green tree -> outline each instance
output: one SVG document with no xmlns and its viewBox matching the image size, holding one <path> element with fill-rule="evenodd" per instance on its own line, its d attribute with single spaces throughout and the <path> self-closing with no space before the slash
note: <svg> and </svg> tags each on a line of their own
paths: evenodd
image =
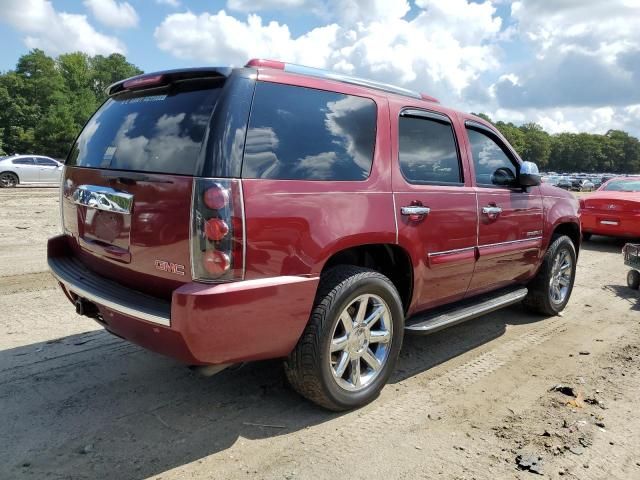
<svg viewBox="0 0 640 480">
<path fill-rule="evenodd" d="M 0 146 L 5 153 L 37 153 L 58 157 L 64 157 L 74 139 L 86 121 L 106 98 L 104 90 L 108 85 L 118 80 L 142 73 L 140 69 L 126 61 L 124 56 L 117 54 L 91 57 L 79 52 L 61 55 L 56 59 L 49 57 L 41 50 L 35 49 L 19 58 L 15 70 L 0 74 Z"/>
<path fill-rule="evenodd" d="M 138 67 L 128 62 L 123 55 L 114 53 L 106 57 L 98 55 L 91 59 L 92 77 L 92 88 L 97 99 L 100 103 L 106 99 L 106 95 L 105 91 L 108 86 L 120 80 L 144 73 Z"/>
<path fill-rule="evenodd" d="M 549 163 L 551 148 L 551 139 L 549 134 L 543 130 L 540 125 L 533 123 L 528 123 L 521 126 L 520 129 L 524 135 L 524 139 L 521 156 L 524 161 L 528 161 L 535 162 L 540 168 L 546 168 Z"/>
</svg>

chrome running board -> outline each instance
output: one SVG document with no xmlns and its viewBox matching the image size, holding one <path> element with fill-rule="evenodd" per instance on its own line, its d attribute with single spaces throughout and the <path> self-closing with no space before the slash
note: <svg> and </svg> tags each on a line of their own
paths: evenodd
<svg viewBox="0 0 640 480">
<path fill-rule="evenodd" d="M 516 287 L 483 295 L 422 313 L 408 319 L 405 325 L 405 331 L 409 333 L 422 334 L 430 334 L 440 330 L 466 321 L 522 301 L 529 291 L 524 287 Z"/>
</svg>

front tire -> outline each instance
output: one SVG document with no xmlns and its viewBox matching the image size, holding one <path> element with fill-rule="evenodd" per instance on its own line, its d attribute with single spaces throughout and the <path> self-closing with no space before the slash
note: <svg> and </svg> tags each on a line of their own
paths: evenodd
<svg viewBox="0 0 640 480">
<path fill-rule="evenodd" d="M 544 257 L 540 270 L 528 286 L 529 291 L 523 302 L 528 309 L 545 315 L 554 316 L 561 312 L 566 306 L 571 295 L 575 279 L 576 263 L 577 256 L 573 243 L 569 237 L 565 235 L 554 237 Z"/>
<path fill-rule="evenodd" d="M 377 397 L 393 371 L 401 348 L 404 330 L 404 317 L 401 300 L 395 287 L 387 277 L 370 269 L 343 265 L 330 270 L 322 277 L 310 319 L 297 345 L 285 362 L 285 372 L 290 384 L 297 392 L 320 406 L 336 411 L 348 410 L 365 405 Z"/>
<path fill-rule="evenodd" d="M 3 172 L 0 176 L 0 187 L 5 188 L 16 187 L 19 182 L 18 176 L 11 172 Z"/>
<path fill-rule="evenodd" d="M 630 269 L 627 275 L 627 283 L 628 287 L 632 289 L 637 290 L 640 288 L 640 272 L 634 269 Z"/>
</svg>

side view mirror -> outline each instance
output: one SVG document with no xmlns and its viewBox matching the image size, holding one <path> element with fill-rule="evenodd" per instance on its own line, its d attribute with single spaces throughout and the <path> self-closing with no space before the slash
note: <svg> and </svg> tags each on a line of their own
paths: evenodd
<svg viewBox="0 0 640 480">
<path fill-rule="evenodd" d="M 520 186 L 524 187 L 528 187 L 537 186 L 541 184 L 541 177 L 536 163 L 526 161 L 521 164 L 518 178 L 518 182 Z"/>
</svg>

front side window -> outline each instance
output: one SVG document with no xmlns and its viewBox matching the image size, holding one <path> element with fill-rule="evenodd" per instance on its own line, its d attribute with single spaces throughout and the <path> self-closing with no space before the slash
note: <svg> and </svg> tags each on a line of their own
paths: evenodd
<svg viewBox="0 0 640 480">
<path fill-rule="evenodd" d="M 422 184 L 461 184 L 460 164 L 453 130 L 451 125 L 445 117 L 441 120 L 435 117 L 410 116 L 404 113 L 399 120 L 399 163 L 402 174 L 409 183 Z"/>
<path fill-rule="evenodd" d="M 494 138 L 487 133 L 478 129 L 467 127 L 467 133 L 471 147 L 475 172 L 476 183 L 480 186 L 508 186 L 515 181 L 517 171 L 514 163 L 506 152 L 505 147 L 501 146 Z"/>
<path fill-rule="evenodd" d="M 262 82 L 257 82 L 246 138 L 242 171 L 242 177 L 248 178 L 306 180 L 363 180 L 367 178 L 371 169 L 376 135 L 376 104 L 370 99 L 337 93 L 301 87 Z"/>
<path fill-rule="evenodd" d="M 53 160 L 41 158 L 36 158 L 36 161 L 39 166 L 52 166 L 57 167 L 58 164 Z"/>
</svg>

